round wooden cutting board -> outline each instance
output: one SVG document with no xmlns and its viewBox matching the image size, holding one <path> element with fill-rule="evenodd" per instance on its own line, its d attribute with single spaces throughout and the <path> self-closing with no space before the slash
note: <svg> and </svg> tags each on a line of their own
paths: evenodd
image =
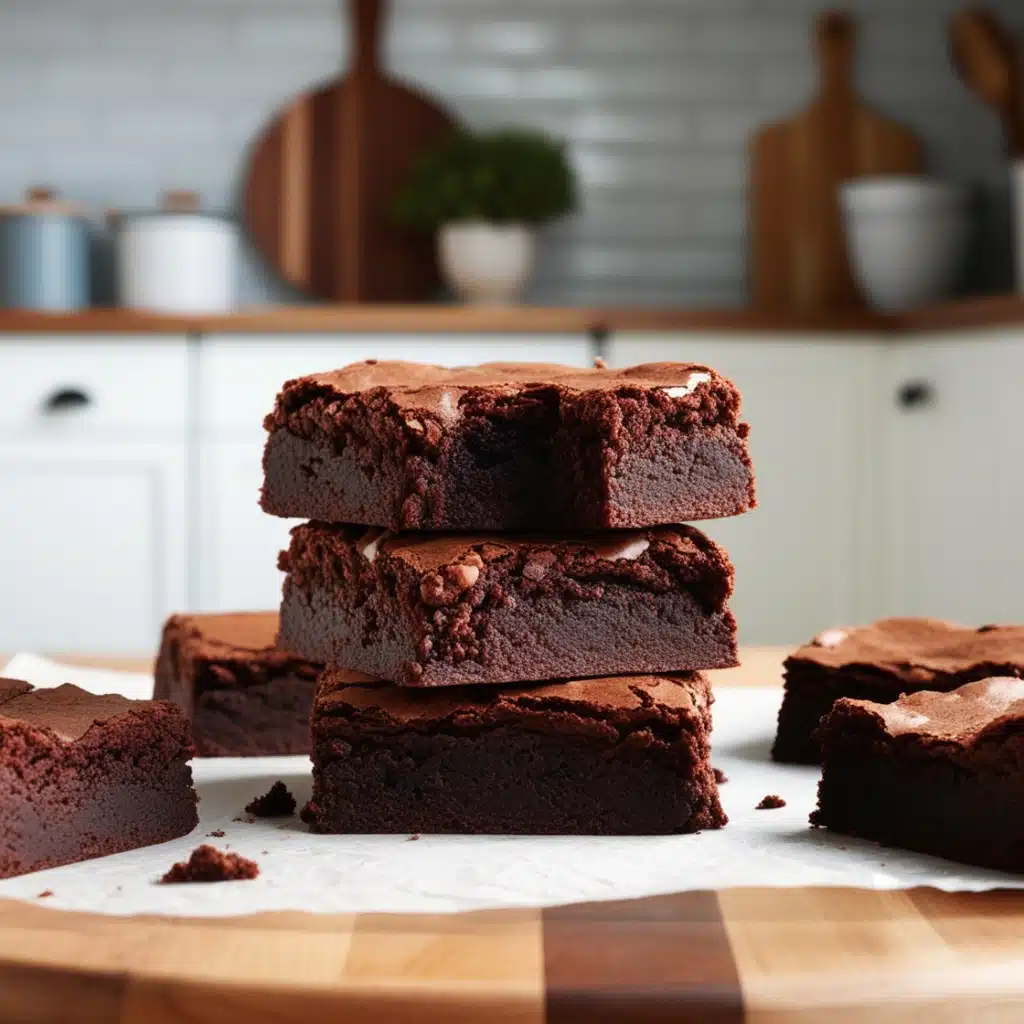
<svg viewBox="0 0 1024 1024">
<path fill-rule="evenodd" d="M 737 888 L 538 909 L 423 915 L 271 913 L 223 918 L 117 917 L 49 909 L 45 897 L 33 902 L 0 899 L 0 1024 L 62 1024 L 71 1020 L 105 1024 L 304 1024 L 325 1019 L 357 1024 L 452 1024 L 479 1020 L 540 1024 L 699 1021 L 793 1024 L 958 1021 L 1017 1024 L 1024 1019 L 1024 889 L 952 894 L 928 888 L 889 891 L 817 888 Z M 716 684 L 778 686 L 784 648 L 747 649 L 738 668 L 711 673 Z M 62 657 L 83 665 L 146 671 L 152 662 Z"/>
<path fill-rule="evenodd" d="M 482 1020 L 558 1024 L 562 1022 L 748 1021 L 817 1022 L 1024 1021 L 1024 891 L 948 894 L 929 889 L 884 892 L 834 888 L 700 891 L 621 902 L 595 903 L 549 909 L 418 916 L 273 914 L 223 919 L 114 918 L 49 910 L 36 905 L 0 900 L 0 1020 L 22 1023 L 82 1021 L 104 1024 L 233 1024 L 237 1021 L 307 1024 L 318 1019 L 360 1024 L 414 1020 L 421 1024 Z"/>
<path fill-rule="evenodd" d="M 398 188 L 407 179 L 417 157 L 453 131 L 454 119 L 432 99 L 389 78 L 378 62 L 383 0 L 348 0 L 354 23 L 355 50 L 350 72 L 297 99 L 274 119 L 253 149 L 244 189 L 244 219 L 257 250 L 285 279 L 314 298 L 352 302 L 401 302 L 428 299 L 439 283 L 433 238 L 398 227 L 391 218 L 391 204 Z"/>
</svg>

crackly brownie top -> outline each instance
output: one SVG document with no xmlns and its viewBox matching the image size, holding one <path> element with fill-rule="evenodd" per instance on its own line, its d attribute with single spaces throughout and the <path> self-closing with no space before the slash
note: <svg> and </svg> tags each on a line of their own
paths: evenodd
<svg viewBox="0 0 1024 1024">
<path fill-rule="evenodd" d="M 911 682 L 918 682 L 936 675 L 952 675 L 974 671 L 980 666 L 1000 666 L 1005 671 L 1024 670 L 1024 626 L 1000 626 L 966 627 L 931 618 L 889 618 L 868 626 L 848 629 L 836 628 L 823 631 L 813 641 L 794 652 L 787 661 L 787 668 L 804 661 L 835 670 L 853 666 L 867 666 L 884 671 Z"/>
<path fill-rule="evenodd" d="M 219 614 L 183 614 L 170 616 L 165 628 L 177 631 L 183 641 L 188 643 L 194 655 L 217 660 L 275 653 L 275 648 L 278 625 L 278 612 L 238 612 Z"/>
<path fill-rule="evenodd" d="M 703 716 L 713 700 L 709 683 L 701 673 L 678 673 L 658 675 L 612 677 L 559 682 L 518 687 L 466 686 L 423 690 L 382 685 L 356 685 L 367 678 L 343 669 L 328 668 L 320 678 L 313 715 L 353 709 L 358 712 L 373 712 L 392 724 L 414 723 L 420 727 L 455 718 L 459 724 L 471 724 L 473 720 L 492 718 L 495 712 L 547 711 L 555 718 L 564 713 L 613 718 L 619 715 L 630 717 L 640 712 Z"/>
<path fill-rule="evenodd" d="M 567 578 L 595 584 L 612 580 L 660 592 L 682 584 L 713 609 L 720 609 L 732 592 L 733 569 L 724 550 L 695 528 L 687 526 L 611 531 L 580 535 L 547 535 L 394 533 L 380 529 L 312 522 L 293 528 L 290 549 L 282 554 L 279 565 L 300 585 L 323 578 L 345 548 L 357 553 L 356 563 L 368 570 L 399 564 L 420 579 L 419 593 L 426 605 L 439 606 L 459 600 L 501 576 L 530 591 L 539 591 Z"/>
<path fill-rule="evenodd" d="M 691 557 L 710 557 L 720 549 L 697 529 L 686 527 L 609 531 L 585 536 L 535 535 L 395 533 L 377 528 L 346 530 L 348 542 L 355 544 L 364 558 L 371 562 L 382 554 L 401 560 L 419 572 L 432 572 L 444 567 L 462 563 L 474 565 L 498 560 L 514 552 L 588 552 L 601 561 L 637 561 L 656 543 L 664 544 Z"/>
<path fill-rule="evenodd" d="M 30 684 L 16 680 L 2 679 L 0 683 L 0 722 L 22 722 L 35 727 L 48 730 L 67 741 L 75 741 L 84 736 L 94 725 L 101 725 L 129 712 L 148 709 L 172 709 L 171 705 L 160 702 L 132 700 L 115 694 L 95 695 L 69 683 L 53 688 L 34 689 Z"/>
<path fill-rule="evenodd" d="M 902 696 L 892 704 L 877 704 L 869 701 L 842 699 L 836 703 L 835 711 L 842 715 L 867 716 L 872 718 L 888 736 L 915 735 L 960 746 L 968 746 L 1005 724 L 1024 720 L 1024 680 L 1016 677 L 994 677 L 966 684 L 950 692 L 920 691 Z"/>
<path fill-rule="evenodd" d="M 410 362 L 367 360 L 338 370 L 287 380 L 265 425 L 269 431 L 288 422 L 289 415 L 310 402 L 340 400 L 356 396 L 382 396 L 400 411 L 426 414 L 442 425 L 458 420 L 465 400 L 484 393 L 501 400 L 552 389 L 565 396 L 608 393 L 628 394 L 643 391 L 669 406 L 680 403 L 694 406 L 699 419 L 735 422 L 741 398 L 734 385 L 711 368 L 699 364 L 666 362 L 644 364 L 622 369 L 572 367 L 555 364 L 533 363 L 487 363 L 476 366 L 451 368 Z M 701 402 L 714 396 L 714 400 L 704 411 Z"/>
</svg>

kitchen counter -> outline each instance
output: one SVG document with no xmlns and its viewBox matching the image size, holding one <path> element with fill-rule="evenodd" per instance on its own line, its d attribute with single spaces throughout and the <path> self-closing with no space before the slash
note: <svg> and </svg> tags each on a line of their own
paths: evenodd
<svg viewBox="0 0 1024 1024">
<path fill-rule="evenodd" d="M 251 308 L 217 316 L 170 316 L 115 309 L 93 309 L 78 313 L 52 314 L 30 311 L 0 310 L 0 334 L 118 334 L 136 336 L 144 334 L 207 334 L 230 335 L 318 333 L 573 333 L 707 331 L 770 333 L 808 332 L 858 334 L 905 334 L 1024 324 L 1024 296 L 1010 295 L 963 299 L 904 314 L 885 314 L 855 310 L 805 316 L 750 308 L 724 310 L 580 307 L 478 307 L 458 305 L 342 305 Z"/>
</svg>

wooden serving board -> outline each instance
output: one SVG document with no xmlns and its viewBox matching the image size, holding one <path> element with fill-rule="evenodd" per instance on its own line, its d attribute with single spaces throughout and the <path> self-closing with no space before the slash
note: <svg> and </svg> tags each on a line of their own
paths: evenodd
<svg viewBox="0 0 1024 1024">
<path fill-rule="evenodd" d="M 774 1024 L 951 1021 L 1015 1022 L 1024 1021 L 1024 890 L 950 894 L 932 889 L 883 891 L 842 888 L 736 888 L 550 908 L 441 915 L 317 915 L 293 912 L 226 918 L 114 917 L 54 910 L 45 904 L 0 899 L 0 1024 L 81 1020 L 104 1024 L 235 1024 L 306 1024 L 321 1018 L 363 1024 L 405 1021 L 444 1024 L 481 1020 L 538 1024 L 677 1021 L 762 1022 Z M 784 650 L 743 650 L 742 667 L 713 675 L 728 685 L 778 685 Z M 145 670 L 146 661 L 116 667 Z"/>
<path fill-rule="evenodd" d="M 347 0 L 354 26 L 354 56 L 350 73 L 298 98 L 273 120 L 254 147 L 244 187 L 244 219 L 257 250 L 289 282 L 315 298 L 348 302 L 401 302 L 428 299 L 440 280 L 432 237 L 397 227 L 390 212 L 393 198 L 410 173 L 417 157 L 451 133 L 454 119 L 430 98 L 389 78 L 378 63 L 384 0 Z"/>
<path fill-rule="evenodd" d="M 839 186 L 846 180 L 866 175 L 920 174 L 923 164 L 921 143 L 911 131 L 873 111 L 859 100 L 853 86 L 854 21 L 839 10 L 820 15 L 815 25 L 821 81 L 819 93 L 806 110 L 790 119 L 767 126 L 755 135 L 751 145 L 750 189 L 752 297 L 757 307 L 808 313 L 856 308 L 864 305 L 850 267 L 839 202 Z"/>
<path fill-rule="evenodd" d="M 102 917 L 47 910 L 30 904 L 0 902 L 0 1021 L 25 1023 L 85 1020 L 102 1024 L 232 1024 L 236 1021 L 307 1024 L 326 1019 L 362 1024 L 415 1020 L 423 1024 L 483 1020 L 537 1024 L 680 1021 L 752 1022 L 820 1022 L 1021 1021 L 1024 1017 L 1024 891 L 952 895 L 929 889 L 886 892 L 838 889 L 756 889 L 693 892 L 622 902 L 586 904 L 552 909 L 421 916 L 276 914 L 209 920 Z"/>
</svg>

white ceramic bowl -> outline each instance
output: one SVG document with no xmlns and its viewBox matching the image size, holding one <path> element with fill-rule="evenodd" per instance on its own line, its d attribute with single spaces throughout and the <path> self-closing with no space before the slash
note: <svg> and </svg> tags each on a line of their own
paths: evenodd
<svg viewBox="0 0 1024 1024">
<path fill-rule="evenodd" d="M 957 185 L 926 178 L 906 177 L 873 177 L 847 182 L 841 186 L 841 203 L 852 268 L 866 296 L 875 308 L 892 311 L 912 309 L 953 295 L 960 283 L 964 267 L 968 227 L 966 190 Z"/>
</svg>

